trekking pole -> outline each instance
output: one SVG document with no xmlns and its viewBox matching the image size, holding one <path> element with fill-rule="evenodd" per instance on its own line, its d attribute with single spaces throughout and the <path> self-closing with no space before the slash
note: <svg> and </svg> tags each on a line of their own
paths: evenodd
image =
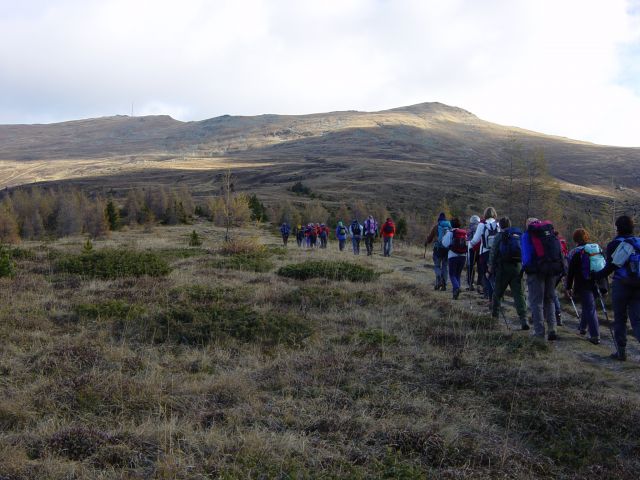
<svg viewBox="0 0 640 480">
<path fill-rule="evenodd" d="M 596 289 L 601 306 L 606 319 L 612 340 L 613 344 L 614 344 L 615 350 L 616 355 L 620 356 L 619 349 L 617 342 L 615 338 L 613 330 L 610 323 L 608 315 L 602 295 L 599 288 L 596 285 Z"/>
<path fill-rule="evenodd" d="M 508 330 L 511 331 L 511 328 L 506 318 L 506 316 L 504 312 L 504 309 L 500 308 L 500 312 L 503 318 L 505 324 Z"/>
<path fill-rule="evenodd" d="M 570 294 L 568 294 L 569 297 L 572 304 L 578 320 L 580 320 L 580 316 L 577 309 L 575 302 L 572 295 Z"/>
</svg>

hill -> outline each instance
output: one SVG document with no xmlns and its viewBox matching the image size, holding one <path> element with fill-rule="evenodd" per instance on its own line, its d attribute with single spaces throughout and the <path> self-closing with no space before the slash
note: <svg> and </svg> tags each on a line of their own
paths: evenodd
<svg viewBox="0 0 640 480">
<path fill-rule="evenodd" d="M 585 199 L 617 195 L 612 185 L 626 189 L 624 196 L 636 200 L 638 196 L 640 149 L 603 146 L 489 123 L 462 109 L 437 103 L 424 103 L 378 112 L 348 111 L 296 116 L 264 115 L 249 117 L 227 115 L 197 122 L 181 122 L 166 116 L 135 117 L 119 116 L 43 125 L 18 125 L 0 126 L 0 186 L 12 186 L 31 182 L 69 180 L 96 188 L 126 189 L 132 185 L 184 183 L 203 193 L 212 193 L 216 170 L 232 167 L 238 175 L 240 188 L 257 192 L 269 199 L 281 199 L 293 182 L 303 180 L 332 203 L 353 198 L 352 191 L 366 198 L 384 198 L 403 208 L 411 208 L 453 192 L 469 201 L 489 196 L 494 177 L 505 173 L 510 151 L 518 144 L 525 153 L 539 148 L 544 152 L 551 174 L 559 180 L 564 192 Z"/>
</svg>

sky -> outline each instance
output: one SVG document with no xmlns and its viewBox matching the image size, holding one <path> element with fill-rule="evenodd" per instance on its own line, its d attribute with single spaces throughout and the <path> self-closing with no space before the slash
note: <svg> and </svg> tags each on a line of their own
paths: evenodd
<svg viewBox="0 0 640 480">
<path fill-rule="evenodd" d="M 458 106 L 492 122 L 603 144 L 640 147 L 640 0 L 76 0 L 0 0 L 0 123 L 43 123 L 130 113 L 137 115 L 168 114 L 179 120 L 199 120 L 221 115 L 298 114 L 345 110 L 373 111 L 432 101 Z"/>
</svg>

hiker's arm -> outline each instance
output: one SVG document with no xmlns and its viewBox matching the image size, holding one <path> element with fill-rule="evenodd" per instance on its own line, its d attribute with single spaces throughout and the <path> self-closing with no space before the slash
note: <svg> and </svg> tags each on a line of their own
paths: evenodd
<svg viewBox="0 0 640 480">
<path fill-rule="evenodd" d="M 425 245 L 432 243 L 434 240 L 435 235 L 436 237 L 437 228 L 437 224 L 432 227 L 432 228 L 426 239 Z"/>
<path fill-rule="evenodd" d="M 496 235 L 493 247 L 491 249 L 489 254 L 488 265 L 491 271 L 495 272 L 497 265 L 498 256 L 497 252 L 498 252 L 500 247 L 500 243 L 502 240 L 502 235 Z"/>
<path fill-rule="evenodd" d="M 471 241 L 470 244 L 471 247 L 475 247 L 481 240 L 483 232 L 484 232 L 485 224 L 479 224 Z"/>
<path fill-rule="evenodd" d="M 598 272 L 594 272 L 593 277 L 595 281 L 601 280 L 606 278 L 614 272 L 619 268 L 613 261 L 613 254 L 618 247 L 620 242 L 615 240 L 607 245 L 606 260 L 606 264 L 604 268 Z"/>
</svg>

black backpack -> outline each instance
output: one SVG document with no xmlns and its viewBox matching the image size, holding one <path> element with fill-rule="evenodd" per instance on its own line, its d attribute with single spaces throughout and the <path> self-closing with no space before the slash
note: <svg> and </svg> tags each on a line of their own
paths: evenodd
<svg viewBox="0 0 640 480">
<path fill-rule="evenodd" d="M 357 222 L 353 222 L 351 226 L 351 230 L 353 235 L 361 235 L 361 228 L 359 223 Z"/>
</svg>

